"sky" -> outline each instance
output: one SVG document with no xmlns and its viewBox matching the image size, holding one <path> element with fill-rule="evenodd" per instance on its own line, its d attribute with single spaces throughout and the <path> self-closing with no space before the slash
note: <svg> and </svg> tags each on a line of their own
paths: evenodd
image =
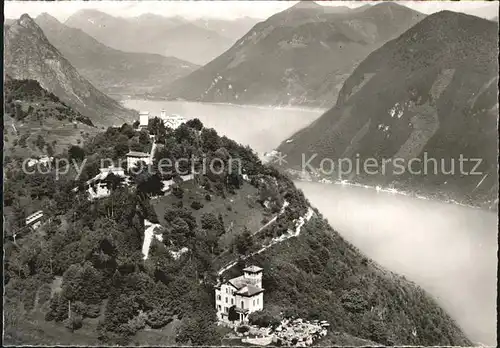
<svg viewBox="0 0 500 348">
<path fill-rule="evenodd" d="M 132 17 L 147 13 L 152 13 L 167 16 L 180 16 L 188 19 L 205 18 L 236 19 L 246 16 L 261 19 L 265 19 L 276 13 L 294 5 L 298 1 L 82 1 L 78 0 L 74 1 L 4 1 L 5 18 L 19 18 L 24 12 L 34 17 L 44 12 L 47 12 L 61 21 L 64 21 L 75 12 L 82 9 L 96 9 L 114 16 Z M 475 1 L 397 1 L 400 3 L 421 12 L 428 14 L 447 9 L 453 11 L 466 13 L 490 19 L 498 15 L 498 2 L 480 1 Z M 324 6 L 342 6 L 357 7 L 369 3 L 373 5 L 374 1 L 317 1 Z"/>
</svg>

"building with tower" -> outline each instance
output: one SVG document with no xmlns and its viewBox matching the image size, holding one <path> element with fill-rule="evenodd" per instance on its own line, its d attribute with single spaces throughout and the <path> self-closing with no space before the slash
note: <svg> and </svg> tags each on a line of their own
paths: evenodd
<svg viewBox="0 0 500 348">
<path fill-rule="evenodd" d="M 255 266 L 250 266 L 243 270 L 244 274 L 238 277 L 219 282 L 215 287 L 215 303 L 218 319 L 225 321 L 229 321 L 229 312 L 233 309 L 237 314 L 239 322 L 247 322 L 249 314 L 263 309 L 263 296 L 264 290 L 262 287 L 262 268 Z"/>
</svg>

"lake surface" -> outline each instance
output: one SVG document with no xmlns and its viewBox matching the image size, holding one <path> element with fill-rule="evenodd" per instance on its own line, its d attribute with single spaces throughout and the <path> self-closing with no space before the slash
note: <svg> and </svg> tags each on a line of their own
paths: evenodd
<svg viewBox="0 0 500 348">
<path fill-rule="evenodd" d="M 337 231 L 369 257 L 388 269 L 403 275 L 414 281 L 428 291 L 458 323 L 472 341 L 494 346 L 496 341 L 497 217 L 495 213 L 460 206 L 387 193 L 359 187 L 302 182 L 296 182 L 297 187 L 301 188 L 312 204 L 319 209 Z M 258 152 L 271 151 L 296 131 L 309 124 L 322 114 L 322 110 L 279 109 L 182 102 L 172 102 L 137 100 L 125 100 L 123 105 L 138 110 L 145 110 L 158 115 L 163 107 L 170 113 L 177 113 L 188 119 L 199 118 L 206 126 L 215 128 L 219 133 L 251 147 Z"/>
<path fill-rule="evenodd" d="M 122 101 L 124 106 L 140 111 L 148 111 L 153 115 L 159 115 L 162 108 L 166 110 L 168 114 L 178 114 L 188 119 L 198 118 L 205 126 L 216 129 L 218 133 L 226 136 L 244 145 L 249 145 L 259 154 L 273 149 L 297 131 L 308 125 L 320 116 L 325 111 L 320 109 L 295 109 L 289 108 L 277 109 L 262 107 L 229 105 L 223 104 L 196 103 L 192 102 L 136 100 L 131 99 Z"/>
<path fill-rule="evenodd" d="M 317 208 L 337 231 L 366 255 L 385 267 L 414 281 L 428 291 L 457 322 L 472 341 L 492 346 L 496 346 L 497 248 L 497 217 L 495 213 L 456 205 L 420 199 L 359 187 L 303 182 L 296 182 L 296 186 L 302 190 L 313 206 Z"/>
</svg>

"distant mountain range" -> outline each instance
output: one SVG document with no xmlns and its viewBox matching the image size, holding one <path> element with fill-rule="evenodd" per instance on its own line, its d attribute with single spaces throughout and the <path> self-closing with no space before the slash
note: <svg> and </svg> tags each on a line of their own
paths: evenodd
<svg viewBox="0 0 500 348">
<path fill-rule="evenodd" d="M 112 48 L 123 51 L 161 54 L 165 56 L 173 56 L 197 64 L 205 64 L 231 47 L 235 41 L 247 32 L 258 20 L 246 17 L 242 19 L 231 21 L 203 19 L 192 21 L 179 17 L 165 17 L 154 14 L 146 14 L 132 18 L 115 17 L 96 10 L 81 10 L 69 17 L 64 24 L 70 27 L 81 29 L 102 43 Z"/>
<path fill-rule="evenodd" d="M 156 54 L 126 52 L 110 48 L 96 40 L 82 30 L 69 27 L 45 12 L 34 20 L 41 28 L 48 39 L 81 74 L 105 93 L 120 94 L 130 94 L 147 92 L 154 88 L 188 74 L 195 70 L 198 66 L 174 57 L 167 57 Z"/>
<path fill-rule="evenodd" d="M 353 9 L 346 7 L 335 7 L 321 6 L 313 2 L 308 1 L 300 3 L 257 24 L 230 49 L 209 63 L 187 76 L 167 85 L 154 94 L 160 97 L 208 102 L 222 102 L 244 104 L 325 106 L 333 105 L 338 91 L 355 66 L 372 51 L 403 32 L 425 17 L 422 13 L 394 3 L 385 3 Z"/>
<path fill-rule="evenodd" d="M 76 70 L 60 51 L 51 44 L 42 30 L 29 15 L 23 14 L 21 18 L 10 25 L 4 26 L 4 66 L 5 72 L 15 79 L 29 79 L 38 81 L 42 87 L 58 97 L 83 115 L 89 117 L 95 125 L 107 125 L 136 118 L 136 112 L 125 108 L 118 102 L 104 94 L 96 88 Z"/>
<path fill-rule="evenodd" d="M 309 164 L 318 169 L 323 159 L 359 159 L 360 163 L 369 158 L 377 160 L 379 174 L 375 175 L 351 173 L 341 179 L 386 187 L 390 186 L 432 195 L 442 196 L 477 205 L 492 201 L 496 198 L 498 187 L 497 163 L 498 75 L 498 25 L 486 19 L 454 12 L 442 11 L 426 18 L 400 36 L 369 55 L 355 70 L 343 85 L 335 106 L 308 127 L 298 132 L 280 146 L 278 150 L 286 154 L 289 167 L 297 169 L 311 157 L 317 155 Z M 409 167 L 410 159 L 419 159 L 411 164 L 413 175 L 407 168 L 403 174 L 396 167 L 396 158 Z M 386 174 L 380 174 L 382 159 L 395 161 L 386 166 Z M 437 159 L 438 169 L 433 161 L 427 163 L 427 175 L 424 176 L 426 159 Z M 460 171 L 459 160 L 461 156 L 468 160 Z M 338 178 L 339 166 L 330 177 Z M 476 168 L 476 161 L 471 159 L 482 159 L 480 165 Z"/>
</svg>

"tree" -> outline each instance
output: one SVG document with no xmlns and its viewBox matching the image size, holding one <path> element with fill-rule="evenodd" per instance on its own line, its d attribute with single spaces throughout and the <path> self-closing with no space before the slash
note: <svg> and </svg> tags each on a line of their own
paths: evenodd
<svg viewBox="0 0 500 348">
<path fill-rule="evenodd" d="M 254 248 L 254 243 L 250 231 L 245 226 L 243 233 L 239 234 L 236 238 L 235 243 L 236 251 L 241 255 L 245 255 L 251 252 Z"/>
<path fill-rule="evenodd" d="M 201 131 L 203 127 L 203 125 L 201 121 L 199 119 L 195 118 L 195 119 L 188 120 L 185 124 L 189 127 L 194 129 L 198 131 Z"/>
<path fill-rule="evenodd" d="M 70 160 L 83 161 L 83 160 L 85 157 L 85 152 L 81 147 L 74 145 L 70 147 L 68 151 L 68 155 Z"/>
<path fill-rule="evenodd" d="M 240 317 L 238 312 L 236 310 L 236 306 L 234 305 L 230 307 L 228 313 L 228 320 L 232 322 L 239 320 Z"/>
</svg>

